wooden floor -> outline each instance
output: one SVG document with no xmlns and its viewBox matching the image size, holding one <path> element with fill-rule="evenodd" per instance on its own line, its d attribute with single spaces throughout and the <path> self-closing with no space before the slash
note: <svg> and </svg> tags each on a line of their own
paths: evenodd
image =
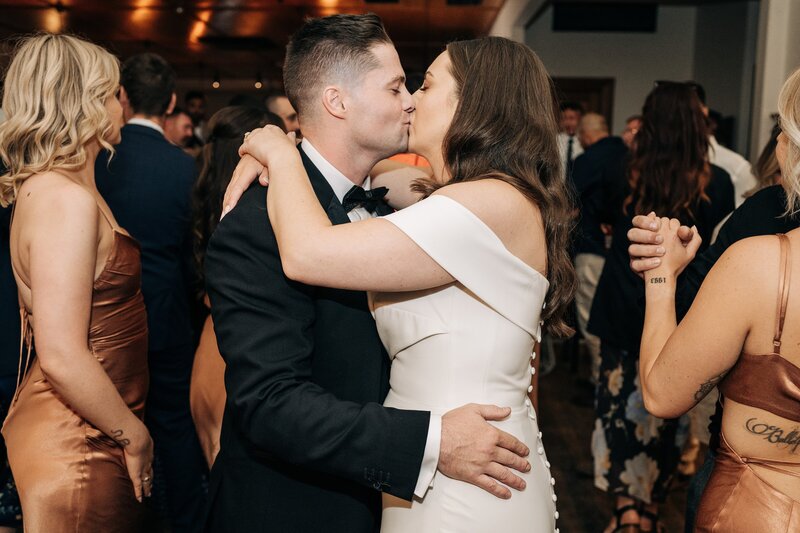
<svg viewBox="0 0 800 533">
<path fill-rule="evenodd" d="M 601 533 L 611 517 L 612 501 L 607 494 L 594 487 L 592 477 L 591 436 L 594 425 L 594 408 L 589 406 L 581 406 L 572 401 L 573 397 L 581 392 L 577 380 L 589 372 L 581 367 L 576 369 L 560 358 L 557 365 L 551 373 L 540 378 L 539 421 L 548 458 L 552 465 L 552 474 L 556 481 L 555 487 L 558 498 L 557 506 L 560 517 L 557 523 L 560 533 Z M 686 490 L 686 482 L 676 485 L 660 513 L 666 533 L 679 533 L 683 531 Z"/>
</svg>

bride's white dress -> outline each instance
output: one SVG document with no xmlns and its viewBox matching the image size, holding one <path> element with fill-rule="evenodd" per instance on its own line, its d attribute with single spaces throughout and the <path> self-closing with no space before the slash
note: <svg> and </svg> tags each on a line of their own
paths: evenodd
<svg viewBox="0 0 800 533">
<path fill-rule="evenodd" d="M 370 304 L 382 340 L 392 360 L 391 389 L 384 405 L 403 409 L 427 410 L 440 415 L 467 402 L 512 407 L 510 418 L 493 424 L 523 441 L 531 450 L 531 471 L 521 475 L 528 485 L 523 492 L 512 490 L 512 499 L 503 501 L 475 486 L 446 477 L 438 472 L 425 496 L 410 503 L 384 494 L 382 533 L 484 532 L 541 533 L 556 531 L 556 494 L 534 411 L 527 397 L 531 377 L 534 342 L 541 337 L 540 316 L 548 287 L 546 278 L 508 251 L 491 229 L 463 205 L 445 196 L 434 196 L 385 218 L 397 226 L 458 281 L 441 288 L 411 293 L 370 293 Z"/>
</svg>

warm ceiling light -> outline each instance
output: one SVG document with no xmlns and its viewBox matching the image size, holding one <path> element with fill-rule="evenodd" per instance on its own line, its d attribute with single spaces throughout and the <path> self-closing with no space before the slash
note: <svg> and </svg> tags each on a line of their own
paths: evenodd
<svg viewBox="0 0 800 533">
<path fill-rule="evenodd" d="M 197 13 L 197 18 L 191 28 L 188 39 L 190 45 L 197 46 L 200 44 L 199 38 L 203 36 L 207 23 L 209 22 L 212 16 L 212 10 L 206 10 Z"/>
<path fill-rule="evenodd" d="M 136 0 L 133 5 L 133 10 L 131 16 L 131 21 L 136 24 L 144 23 L 150 21 L 155 16 L 155 12 L 154 8 L 156 8 L 159 0 Z"/>
<path fill-rule="evenodd" d="M 221 85 L 219 73 L 215 74 L 212 84 L 212 88 L 216 89 L 220 88 Z"/>
<path fill-rule="evenodd" d="M 62 29 L 62 14 L 55 6 L 53 9 L 49 9 L 43 12 L 43 18 L 42 20 L 44 29 L 48 32 L 53 33 L 60 33 Z"/>
<path fill-rule="evenodd" d="M 256 89 L 260 89 L 264 86 L 263 85 L 261 81 L 256 81 L 254 85 L 254 86 Z"/>
</svg>

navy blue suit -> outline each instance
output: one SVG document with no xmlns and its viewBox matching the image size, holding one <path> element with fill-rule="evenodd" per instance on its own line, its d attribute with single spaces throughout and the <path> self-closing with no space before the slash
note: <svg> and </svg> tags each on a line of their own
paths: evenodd
<svg viewBox="0 0 800 533">
<path fill-rule="evenodd" d="M 122 130 L 122 139 L 109 163 L 107 154 L 101 154 L 96 163 L 96 180 L 98 188 L 119 223 L 140 243 L 142 252 L 142 291 L 148 316 L 150 385 L 144 418 L 155 444 L 156 460 L 154 487 L 156 503 L 166 507 L 172 532 L 198 531 L 205 504 L 204 478 L 207 469 L 200 449 L 190 411 L 189 390 L 194 351 L 190 312 L 189 277 L 191 258 L 191 192 L 196 174 L 195 161 L 153 128 L 129 123 Z"/>
</svg>

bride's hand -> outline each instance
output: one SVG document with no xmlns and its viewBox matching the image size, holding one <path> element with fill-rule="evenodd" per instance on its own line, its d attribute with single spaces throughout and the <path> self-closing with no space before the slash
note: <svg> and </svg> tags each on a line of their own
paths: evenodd
<svg viewBox="0 0 800 533">
<path fill-rule="evenodd" d="M 285 134 L 280 128 L 273 126 L 267 126 L 252 131 L 248 133 L 239 149 L 240 161 L 234 171 L 231 181 L 226 189 L 223 201 L 222 218 L 238 203 L 242 195 L 257 178 L 262 186 L 267 186 L 269 182 L 268 168 L 270 163 L 274 164 L 282 157 L 297 157 L 296 134 L 292 132 Z"/>
<path fill-rule="evenodd" d="M 267 126 L 253 130 L 246 135 L 242 144 L 239 149 L 239 156 L 251 155 L 263 165 L 267 167 L 282 157 L 297 155 L 296 140 L 296 136 L 294 132 L 285 133 L 278 126 L 268 125 Z"/>
<path fill-rule="evenodd" d="M 257 178 L 263 187 L 268 184 L 268 175 L 266 167 L 259 162 L 254 157 L 246 155 L 241 158 L 234 171 L 231 180 L 226 189 L 223 200 L 222 219 L 237 204 L 242 195 Z"/>
</svg>

